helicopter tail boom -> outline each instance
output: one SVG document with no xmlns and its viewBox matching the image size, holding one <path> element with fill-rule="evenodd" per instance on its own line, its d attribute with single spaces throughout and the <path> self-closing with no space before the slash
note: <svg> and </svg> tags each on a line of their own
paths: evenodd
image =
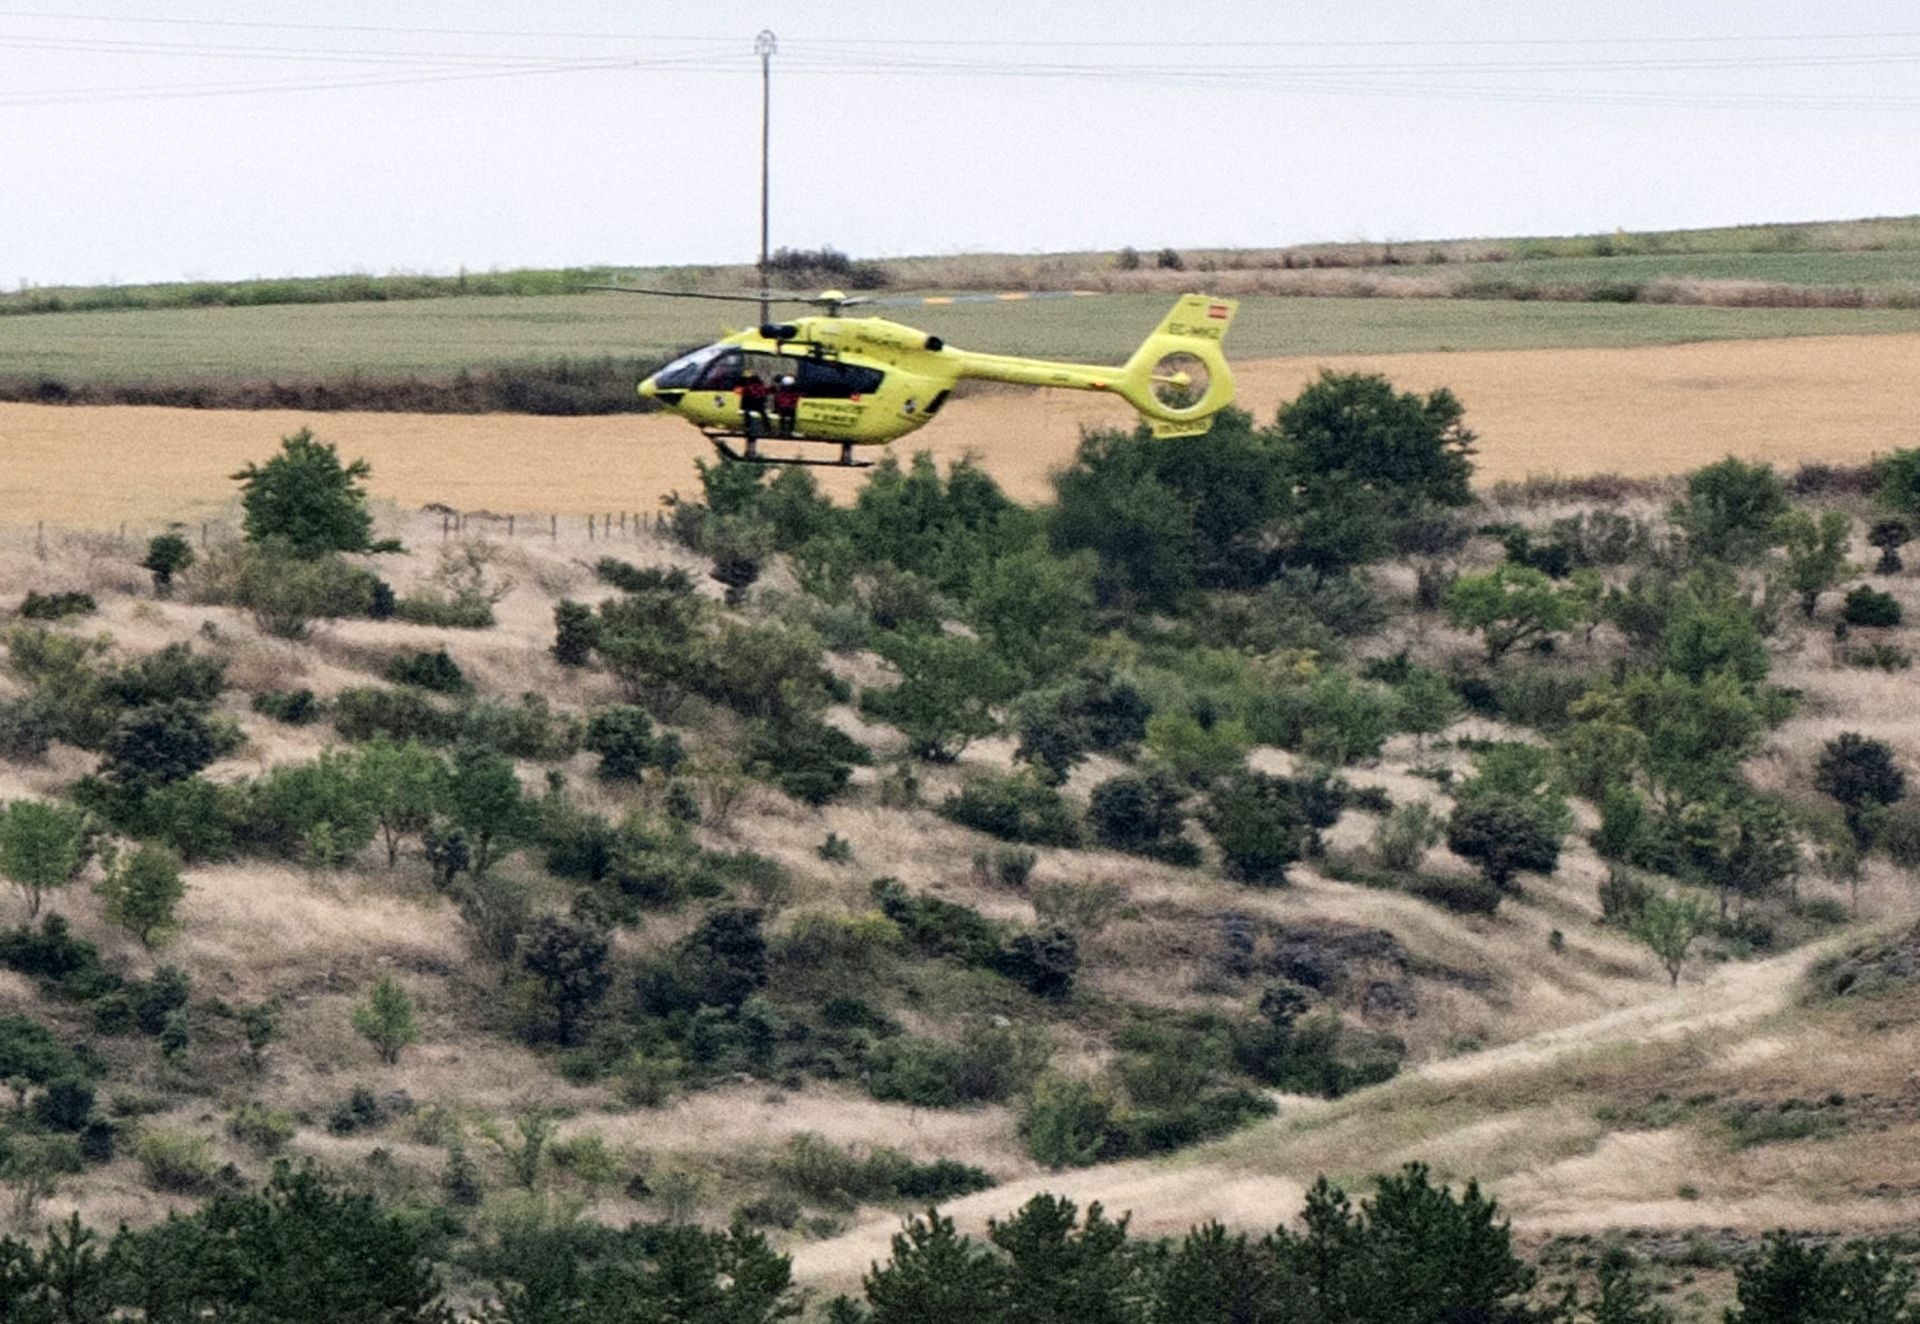
<svg viewBox="0 0 1920 1324">
<path fill-rule="evenodd" d="M 1197 294 L 1182 296 L 1168 315 L 1129 360 L 1112 389 L 1130 402 L 1144 417 L 1156 437 L 1199 435 L 1209 430 L 1213 416 L 1233 401 L 1235 387 L 1221 344 L 1237 309 L 1237 301 Z"/>
</svg>

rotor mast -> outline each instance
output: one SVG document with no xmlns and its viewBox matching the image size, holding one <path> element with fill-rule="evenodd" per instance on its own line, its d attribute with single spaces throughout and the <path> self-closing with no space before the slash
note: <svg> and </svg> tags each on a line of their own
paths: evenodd
<svg viewBox="0 0 1920 1324">
<path fill-rule="evenodd" d="M 777 52 L 777 39 L 771 29 L 763 29 L 755 37 L 754 50 L 762 65 L 762 115 L 760 197 L 760 241 L 758 275 L 760 292 L 760 321 L 764 326 L 770 319 L 769 302 L 766 296 L 769 283 L 769 170 L 770 144 L 770 65 L 772 56 Z"/>
</svg>

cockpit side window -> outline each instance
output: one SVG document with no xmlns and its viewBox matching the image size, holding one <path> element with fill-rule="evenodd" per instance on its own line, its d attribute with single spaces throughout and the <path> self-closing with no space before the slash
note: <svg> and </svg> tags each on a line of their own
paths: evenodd
<svg viewBox="0 0 1920 1324">
<path fill-rule="evenodd" d="M 700 379 L 702 371 L 716 358 L 727 352 L 730 347 L 724 344 L 707 346 L 675 359 L 654 375 L 654 382 L 659 389 L 674 390 L 690 389 Z"/>
<path fill-rule="evenodd" d="M 717 356 L 702 374 L 699 380 L 698 389 L 712 391 L 730 391 L 739 384 L 742 373 L 742 356 L 737 351 Z"/>
</svg>

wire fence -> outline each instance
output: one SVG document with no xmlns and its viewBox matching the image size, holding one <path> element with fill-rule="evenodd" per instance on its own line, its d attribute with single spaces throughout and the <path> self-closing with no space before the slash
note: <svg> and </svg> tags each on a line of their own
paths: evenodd
<svg viewBox="0 0 1920 1324">
<path fill-rule="evenodd" d="M 670 522 L 666 512 L 614 511 L 587 513 L 462 511 L 444 507 L 431 507 L 378 521 L 383 526 L 394 525 L 402 536 L 417 541 L 478 537 L 516 541 L 536 540 L 554 543 L 615 543 L 668 536 Z M 100 551 L 108 544 L 133 553 L 158 534 L 175 533 L 186 537 L 200 550 L 240 539 L 244 534 L 238 517 L 213 517 L 201 520 L 161 523 L 121 522 L 116 526 L 87 526 L 37 521 L 31 526 L 0 527 L 0 547 L 26 547 L 42 560 L 58 547 L 82 544 Z"/>
</svg>

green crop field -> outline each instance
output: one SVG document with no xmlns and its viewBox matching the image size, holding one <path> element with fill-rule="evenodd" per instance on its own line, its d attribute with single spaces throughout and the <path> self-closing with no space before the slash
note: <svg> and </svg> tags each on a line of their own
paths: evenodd
<svg viewBox="0 0 1920 1324">
<path fill-rule="evenodd" d="M 444 376 L 468 369 L 576 358 L 652 359 L 717 337 L 727 326 L 727 310 L 695 303 L 591 293 L 587 295 L 52 314 L 0 319 L 0 381 L 51 377 L 70 384 L 183 380 Z M 1461 300 L 1323 299 L 1248 297 L 1227 341 L 1230 354 L 1241 359 L 1298 354 L 1615 346 L 1808 335 L 1920 331 L 1920 310 L 1774 309 Z M 964 347 L 1103 362 L 1124 359 L 1170 306 L 1163 294 L 1130 294 L 1071 301 L 886 310 Z"/>
</svg>

